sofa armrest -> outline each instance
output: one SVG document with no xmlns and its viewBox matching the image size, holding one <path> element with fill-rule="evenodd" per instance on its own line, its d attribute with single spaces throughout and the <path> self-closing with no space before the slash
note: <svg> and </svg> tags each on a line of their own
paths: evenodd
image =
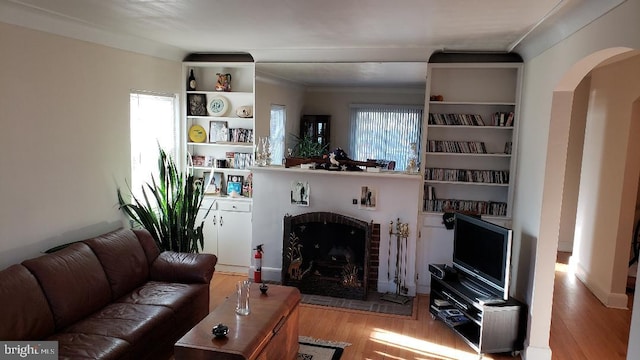
<svg viewBox="0 0 640 360">
<path fill-rule="evenodd" d="M 151 280 L 167 282 L 190 283 L 209 283 L 213 275 L 217 261 L 217 257 L 212 254 L 178 253 L 180 252 L 165 251 L 160 254 L 151 265 L 150 272 L 150 276 Z"/>
</svg>

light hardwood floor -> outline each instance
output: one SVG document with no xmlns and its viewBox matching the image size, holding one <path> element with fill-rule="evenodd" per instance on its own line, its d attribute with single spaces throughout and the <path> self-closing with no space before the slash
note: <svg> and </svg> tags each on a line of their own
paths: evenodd
<svg viewBox="0 0 640 360">
<path fill-rule="evenodd" d="M 359 313 L 336 309 L 302 305 L 300 311 L 300 335 L 329 340 L 352 343 L 344 351 L 343 360 L 377 359 L 392 360 L 410 360 L 435 359 L 439 360 L 478 359 L 477 354 L 439 321 L 432 320 L 428 311 L 428 296 L 420 294 L 417 298 L 418 310 L 415 319 L 376 315 L 371 313 Z M 550 344 L 554 360 L 577 359 L 584 360 L 625 359 L 631 313 L 627 310 L 606 309 L 573 275 L 557 270 Z M 215 273 L 211 285 L 211 308 L 215 307 L 234 291 L 235 282 L 246 277 L 240 275 Z M 515 359 L 508 354 L 488 354 L 483 358 L 496 360 Z"/>
</svg>

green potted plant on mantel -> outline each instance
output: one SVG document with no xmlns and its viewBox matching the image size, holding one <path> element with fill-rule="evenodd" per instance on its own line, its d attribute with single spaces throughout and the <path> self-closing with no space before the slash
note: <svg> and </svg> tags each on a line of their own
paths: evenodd
<svg viewBox="0 0 640 360">
<path fill-rule="evenodd" d="M 287 167 L 299 165 L 305 163 L 325 161 L 321 158 L 327 152 L 327 145 L 324 146 L 307 134 L 301 137 L 294 134 L 290 134 L 295 144 L 292 150 L 291 156 L 287 156 L 285 160 L 285 166 Z"/>
<path fill-rule="evenodd" d="M 155 176 L 151 175 L 151 180 L 142 187 L 142 199 L 137 198 L 129 188 L 131 196 L 131 202 L 126 201 L 119 187 L 117 193 L 120 209 L 138 224 L 150 232 L 161 251 L 190 252 L 197 253 L 203 248 L 204 242 L 203 229 L 204 221 L 196 225 L 196 217 L 203 200 L 203 189 L 197 185 L 193 174 L 180 172 L 172 158 L 168 156 L 163 149 L 159 148 L 159 156 L 158 163 L 159 175 L 157 181 Z"/>
</svg>

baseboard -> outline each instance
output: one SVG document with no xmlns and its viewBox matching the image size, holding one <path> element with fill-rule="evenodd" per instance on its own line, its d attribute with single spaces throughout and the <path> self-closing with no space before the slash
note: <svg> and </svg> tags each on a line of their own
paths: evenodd
<svg viewBox="0 0 640 360">
<path fill-rule="evenodd" d="M 388 293 L 386 292 L 395 293 L 396 291 L 396 285 L 393 281 L 387 282 L 389 281 L 378 281 L 377 286 L 377 292 L 382 293 Z M 402 295 L 412 296 L 416 296 L 416 285 L 414 284 L 408 284 L 404 286 L 406 286 L 408 290 L 406 294 L 402 293 Z"/>
<path fill-rule="evenodd" d="M 280 268 L 262 267 L 261 269 L 262 275 L 261 273 L 262 279 L 265 281 L 280 282 L 282 281 L 282 269 Z M 254 267 L 252 266 L 249 270 L 250 276 L 253 277 Z"/>
<path fill-rule="evenodd" d="M 587 271 L 575 260 L 573 268 L 574 268 L 576 277 L 593 293 L 599 301 L 607 307 L 621 309 L 628 309 L 628 296 L 624 293 L 612 293 L 591 282 Z"/>
<path fill-rule="evenodd" d="M 552 360 L 552 353 L 550 348 L 548 347 L 541 348 L 541 347 L 526 346 L 526 347 L 522 355 L 523 360 Z"/>
<path fill-rule="evenodd" d="M 562 241 L 558 242 L 558 251 L 563 252 L 572 252 L 573 250 L 573 242 L 565 242 Z"/>
</svg>

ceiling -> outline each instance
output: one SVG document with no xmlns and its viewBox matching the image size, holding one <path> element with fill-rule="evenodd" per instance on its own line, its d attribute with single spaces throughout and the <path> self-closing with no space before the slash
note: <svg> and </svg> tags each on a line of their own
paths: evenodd
<svg viewBox="0 0 640 360">
<path fill-rule="evenodd" d="M 343 66 L 327 65 L 311 72 L 304 66 L 273 66 L 264 69 L 266 74 L 307 84 L 317 84 L 356 81 L 359 77 L 375 84 L 374 74 L 390 74 L 410 86 L 420 77 L 424 83 L 424 64 L 434 50 L 461 51 L 524 51 L 527 42 L 539 52 L 621 3 L 622 0 L 317 0 L 7 0 L 0 0 L 0 21 L 157 56 L 181 60 L 186 54 L 194 52 L 249 52 L 258 63 L 324 62 L 343 63 Z M 405 62 L 388 69 L 379 67 L 398 62 Z M 361 67 L 355 65 L 362 62 L 368 63 Z"/>
</svg>

